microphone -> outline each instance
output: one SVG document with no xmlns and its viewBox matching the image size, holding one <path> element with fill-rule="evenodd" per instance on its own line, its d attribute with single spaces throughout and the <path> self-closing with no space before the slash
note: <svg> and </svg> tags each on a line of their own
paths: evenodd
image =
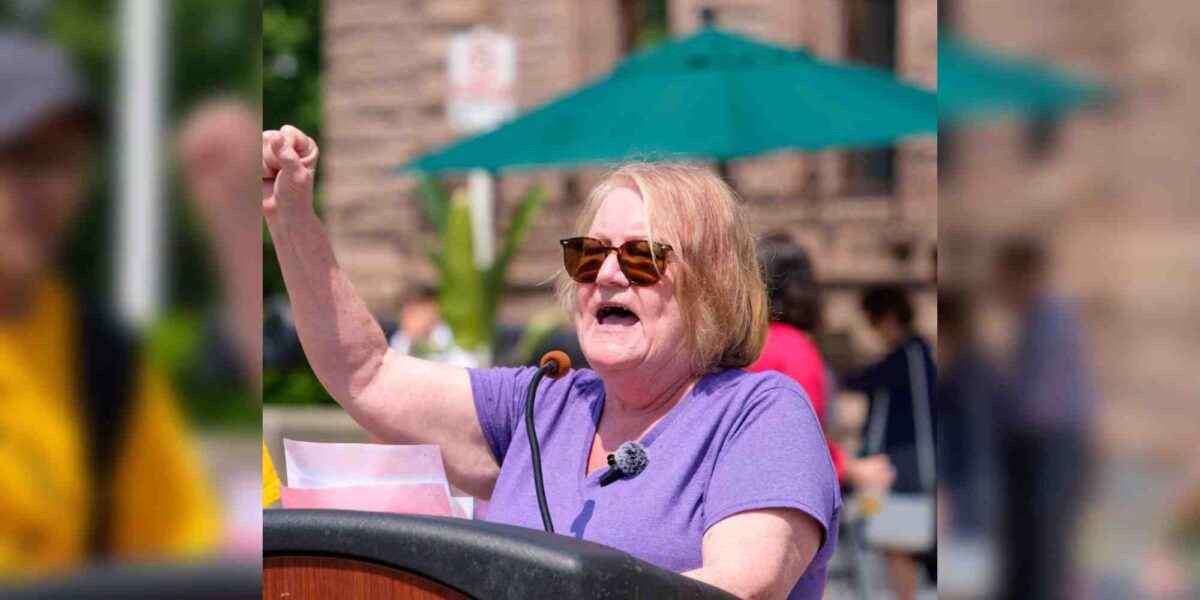
<svg viewBox="0 0 1200 600">
<path fill-rule="evenodd" d="M 641 473 L 648 465 L 648 453 L 643 445 L 635 441 L 628 441 L 621 444 L 616 451 L 608 456 L 609 469 L 600 478 L 601 488 L 623 478 L 632 479 Z"/>
<path fill-rule="evenodd" d="M 546 375 L 553 379 L 558 379 L 565 375 L 571 368 L 570 358 L 566 353 L 558 350 L 553 350 L 545 354 L 542 358 L 539 364 L 543 369 L 550 365 L 554 365 Z"/>
<path fill-rule="evenodd" d="M 570 369 L 570 360 L 567 354 L 557 350 L 546 353 L 540 361 L 540 365 L 531 382 L 527 392 L 525 408 L 525 421 L 530 447 L 536 496 L 545 531 L 553 533 L 554 529 L 545 494 L 541 464 L 540 449 L 537 438 L 533 410 L 537 385 L 543 377 L 549 376 L 553 379 L 562 378 Z"/>
</svg>

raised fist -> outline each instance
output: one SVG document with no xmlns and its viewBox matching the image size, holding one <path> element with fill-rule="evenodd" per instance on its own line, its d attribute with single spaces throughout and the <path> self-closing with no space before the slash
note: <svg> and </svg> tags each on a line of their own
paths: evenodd
<svg viewBox="0 0 1200 600">
<path fill-rule="evenodd" d="M 247 196 L 252 193 L 254 141 L 253 131 L 261 121 L 261 117 L 255 109 L 240 100 L 220 99 L 205 102 L 188 116 L 181 130 L 177 147 L 179 162 L 187 187 L 210 223 L 220 219 L 230 212 L 234 213 L 232 220 L 239 224 L 247 222 L 248 212 L 252 222 L 256 212 L 247 201 Z M 249 226 L 261 237 L 257 223 Z"/>
<path fill-rule="evenodd" d="M 313 185 L 318 154 L 317 144 L 297 128 L 286 124 L 280 131 L 263 131 L 263 164 L 262 197 L 264 213 L 270 214 L 280 210 L 288 210 L 312 206 Z"/>
</svg>

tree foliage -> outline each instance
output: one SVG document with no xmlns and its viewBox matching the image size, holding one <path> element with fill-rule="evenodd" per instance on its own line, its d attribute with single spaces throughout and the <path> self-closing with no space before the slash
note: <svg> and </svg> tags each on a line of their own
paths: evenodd
<svg viewBox="0 0 1200 600">
<path fill-rule="evenodd" d="M 321 92 L 322 70 L 321 45 L 322 19 L 322 3 L 318 0 L 264 0 L 262 6 L 262 100 L 264 129 L 277 129 L 288 123 L 298 127 L 320 144 L 322 139 L 322 97 Z M 272 242 L 264 226 L 263 243 L 263 298 L 287 294 Z"/>
</svg>

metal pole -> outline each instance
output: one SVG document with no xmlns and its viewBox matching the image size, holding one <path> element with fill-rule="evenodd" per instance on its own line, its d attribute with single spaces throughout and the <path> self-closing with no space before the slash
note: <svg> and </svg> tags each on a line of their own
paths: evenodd
<svg viewBox="0 0 1200 600">
<path fill-rule="evenodd" d="M 494 227 L 495 183 L 490 173 L 482 168 L 469 171 L 468 180 L 468 192 L 473 240 L 475 265 L 481 269 L 490 267 L 494 260 Z"/>
<path fill-rule="evenodd" d="M 165 15 L 167 3 L 154 0 L 125 0 L 121 6 L 121 62 L 119 72 L 118 132 L 117 220 L 116 224 L 117 260 L 116 303 L 120 314 L 129 323 L 139 328 L 146 326 L 158 311 L 161 302 L 163 205 L 163 71 Z"/>
</svg>

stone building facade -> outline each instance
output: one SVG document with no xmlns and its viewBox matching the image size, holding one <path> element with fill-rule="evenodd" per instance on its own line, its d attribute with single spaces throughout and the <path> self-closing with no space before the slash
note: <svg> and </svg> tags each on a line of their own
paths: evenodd
<svg viewBox="0 0 1200 600">
<path fill-rule="evenodd" d="M 646 2 L 638 0 L 325 0 L 325 76 L 324 193 L 329 228 L 339 260 L 374 312 L 390 315 L 413 283 L 431 283 L 434 275 L 422 254 L 428 238 L 414 195 L 415 179 L 394 174 L 395 166 L 457 138 L 445 119 L 445 73 L 449 35 L 480 24 L 513 35 L 518 45 L 518 103 L 523 109 L 538 105 L 606 73 L 626 55 L 630 31 Z M 751 206 L 753 220 L 762 234 L 785 230 L 808 247 L 829 290 L 826 318 L 833 330 L 862 333 L 863 325 L 855 310 L 857 290 L 869 282 L 892 281 L 907 283 L 917 291 L 921 328 L 930 333 L 935 327 L 932 286 L 937 228 L 937 140 L 929 138 L 902 143 L 891 153 L 867 158 L 847 152 L 781 153 L 731 164 L 731 181 Z M 718 26 L 775 43 L 802 47 L 830 59 L 869 59 L 883 56 L 903 79 L 936 88 L 937 0 L 666 0 L 665 9 L 670 35 L 684 35 L 700 27 L 702 9 L 714 9 Z M 549 199 L 513 269 L 501 320 L 518 322 L 553 306 L 545 282 L 561 264 L 556 240 L 571 227 L 580 200 L 600 176 L 595 171 L 565 174 L 545 172 L 503 174 L 498 185 L 497 227 L 502 231 L 513 203 L 533 183 L 541 186 Z M 865 177 L 852 166 L 872 161 L 881 176 Z"/>
<path fill-rule="evenodd" d="M 1193 67 L 1200 58 L 1194 27 L 1200 6 L 1186 1 L 1060 0 L 1016 0 L 1000 3 L 983 0 L 942 1 L 954 8 L 946 19 L 968 38 L 1003 52 L 1041 57 L 1061 68 L 1099 79 L 1117 93 L 1111 105 L 1078 111 L 1055 125 L 1050 146 L 1033 145 L 1028 121 L 997 122 L 960 131 L 942 152 L 953 146 L 952 168 L 943 168 L 939 216 L 944 257 L 940 264 L 943 280 L 966 281 L 980 288 L 994 242 L 1015 234 L 1043 239 L 1054 261 L 1053 283 L 1081 306 L 1094 375 L 1100 435 L 1115 446 L 1172 452 L 1193 441 L 1200 377 L 1193 365 L 1200 352 L 1200 318 L 1196 298 L 1200 296 L 1200 248 L 1194 224 L 1200 223 L 1200 203 L 1194 201 L 1199 182 L 1195 109 L 1200 76 Z"/>
</svg>

